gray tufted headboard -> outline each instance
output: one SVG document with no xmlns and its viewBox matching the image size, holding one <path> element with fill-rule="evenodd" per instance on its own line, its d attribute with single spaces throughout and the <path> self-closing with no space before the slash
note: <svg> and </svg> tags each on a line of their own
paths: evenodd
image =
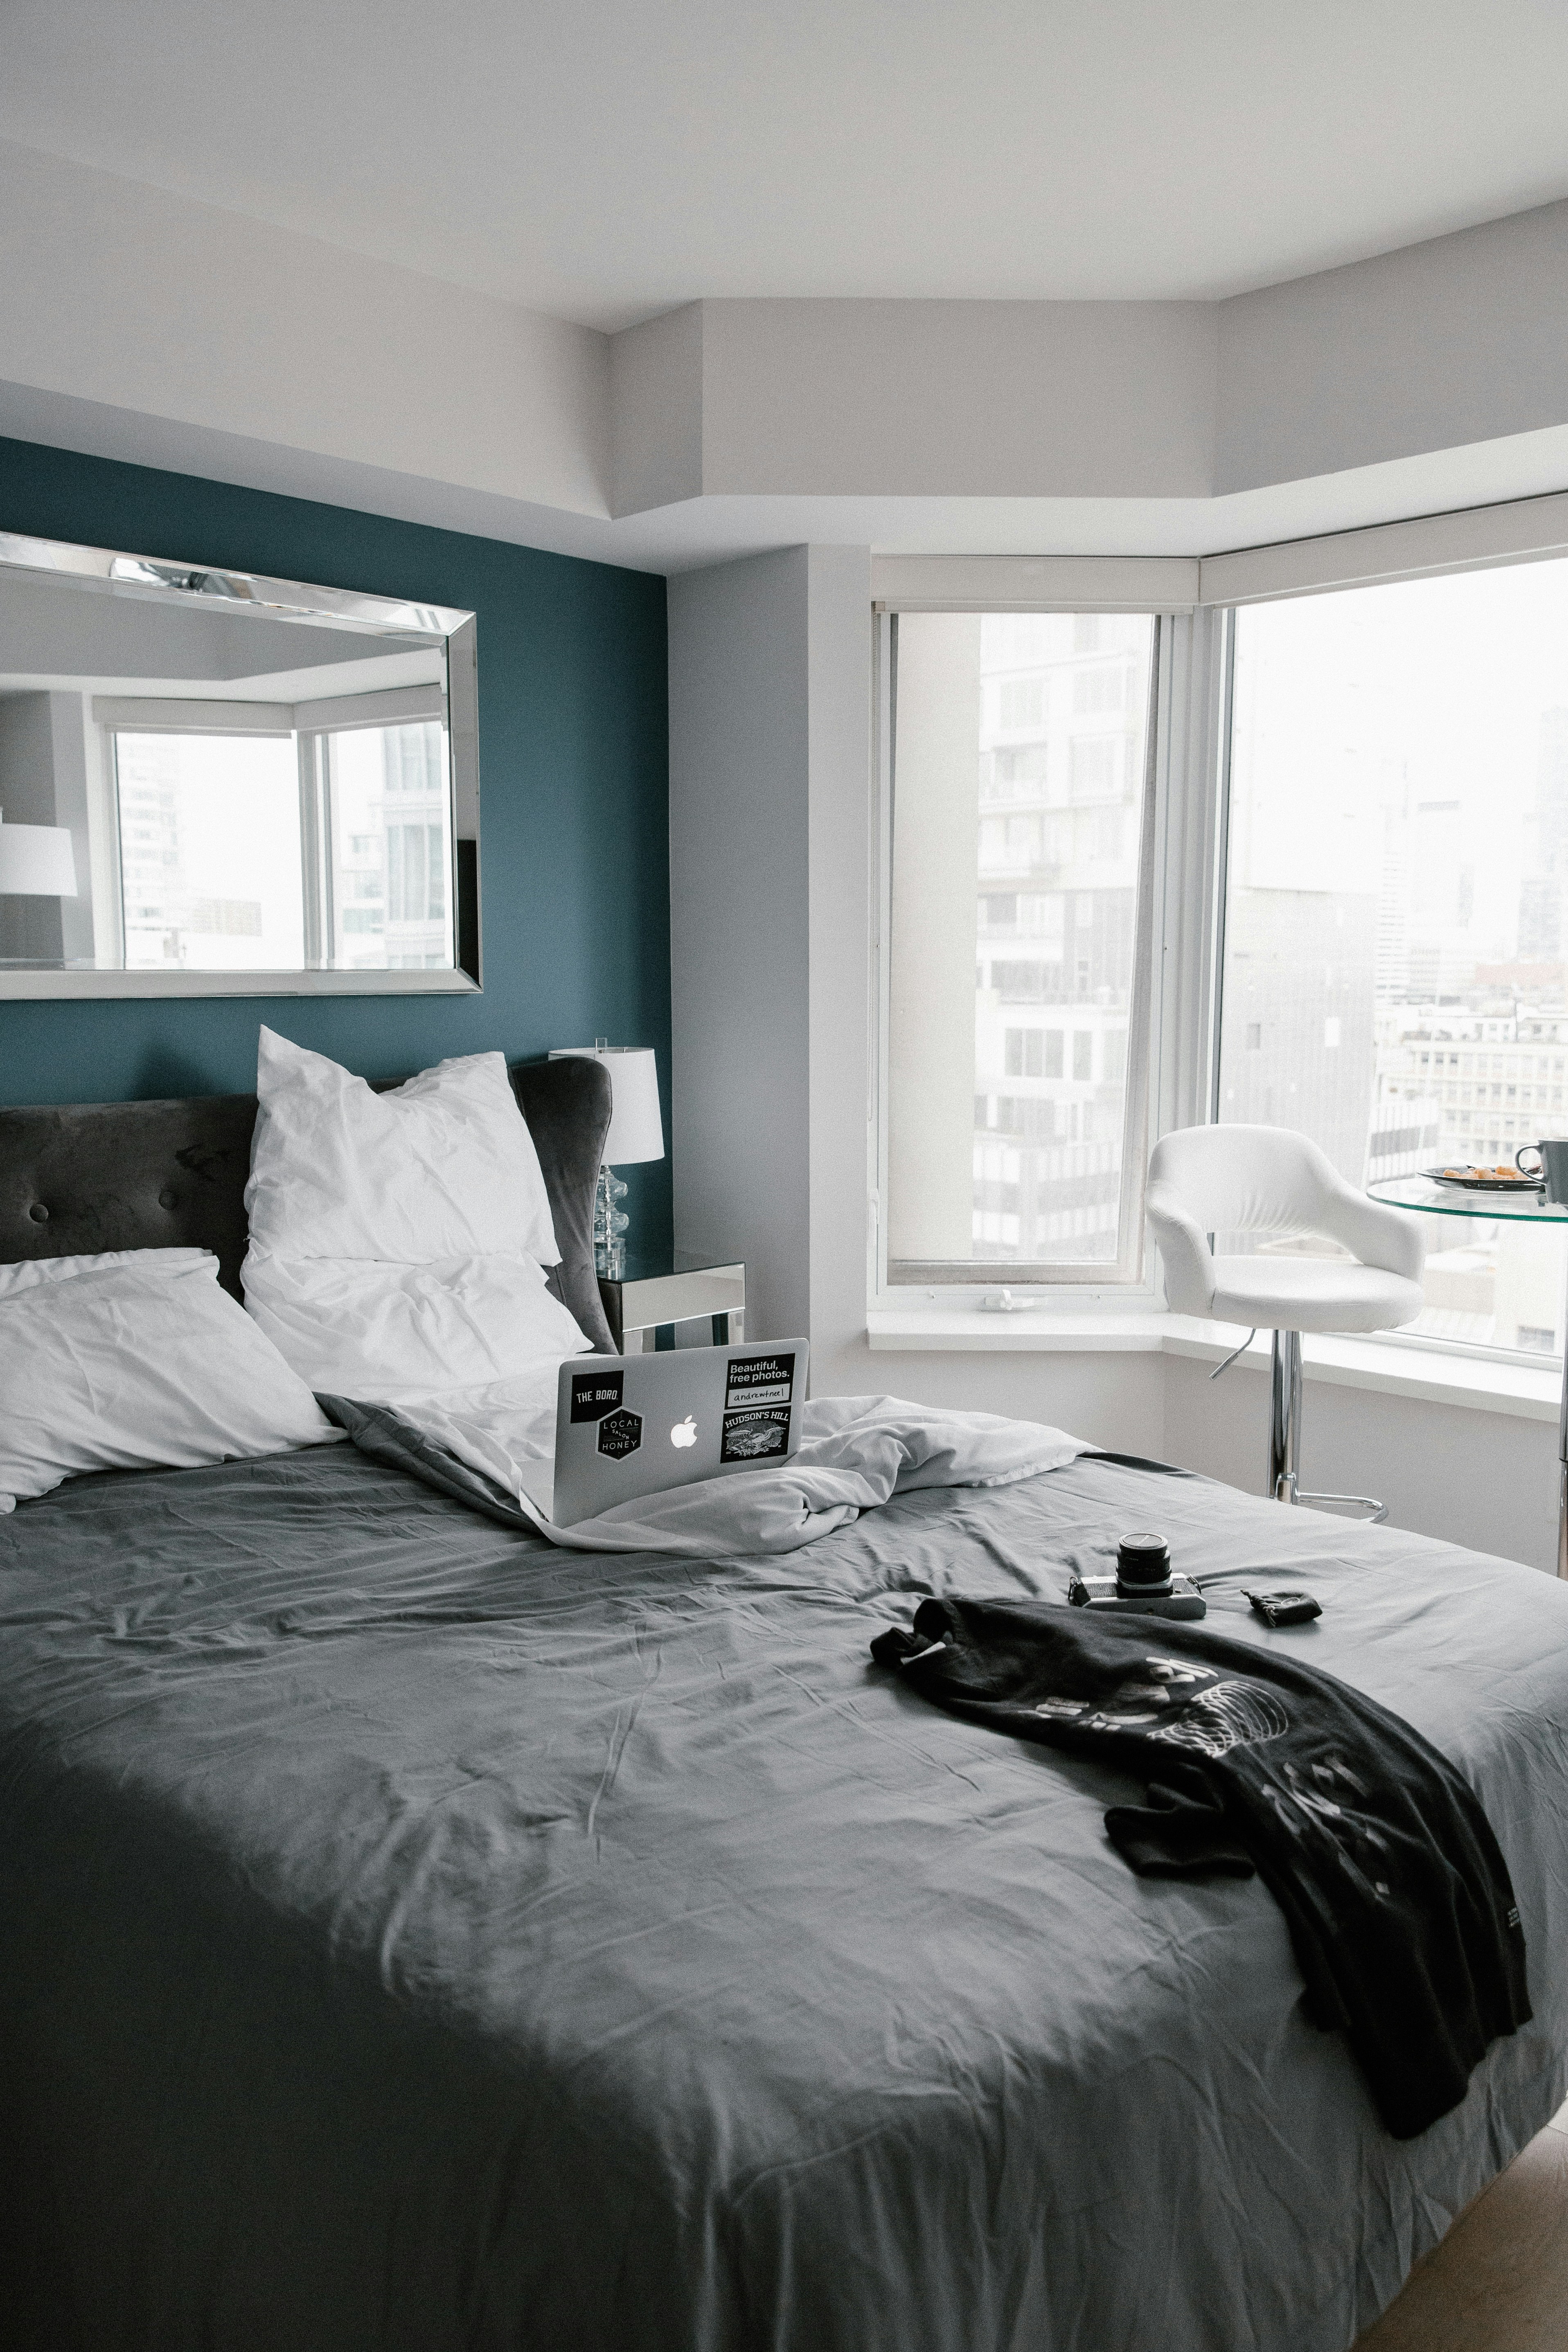
<svg viewBox="0 0 1568 2352">
<path fill-rule="evenodd" d="M 221 1282 L 237 1298 L 247 1234 L 243 1200 L 258 1102 L 249 1095 L 80 1106 L 0 1109 L 0 1262 L 156 1246 L 203 1246 L 219 1256 Z M 584 1057 L 512 1065 L 509 1075 L 542 1162 L 562 1259 L 550 1282 L 598 1350 L 615 1353 L 593 1263 L 593 1209 L 601 1148 L 609 1125 L 612 1087 L 603 1065 Z"/>
</svg>

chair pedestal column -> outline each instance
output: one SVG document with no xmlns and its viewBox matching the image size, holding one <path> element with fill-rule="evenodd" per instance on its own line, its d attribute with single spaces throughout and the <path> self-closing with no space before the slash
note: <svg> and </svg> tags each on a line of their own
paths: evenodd
<svg viewBox="0 0 1568 2352">
<path fill-rule="evenodd" d="M 1380 1523 L 1387 1517 L 1387 1506 L 1373 1497 L 1338 1494 L 1307 1493 L 1299 1488 L 1300 1452 L 1302 1403 L 1302 1367 L 1300 1335 L 1297 1330 L 1274 1330 L 1272 1338 L 1268 1483 L 1267 1492 L 1271 1498 L 1289 1505 L 1305 1504 L 1344 1507 L 1346 1513 L 1362 1515 L 1371 1523 Z"/>
<path fill-rule="evenodd" d="M 1299 1465 L 1302 1394 L 1300 1336 L 1296 1330 L 1275 1330 L 1272 1335 L 1268 1483 L 1267 1491 L 1271 1498 L 1294 1505 L 1299 1499 Z"/>
</svg>

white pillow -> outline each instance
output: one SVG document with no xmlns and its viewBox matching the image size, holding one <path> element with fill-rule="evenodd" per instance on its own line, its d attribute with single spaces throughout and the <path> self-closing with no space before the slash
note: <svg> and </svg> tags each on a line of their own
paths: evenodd
<svg viewBox="0 0 1568 2352">
<path fill-rule="evenodd" d="M 535 1148 L 499 1052 L 446 1060 L 384 1095 L 333 1062 L 261 1027 L 257 1086 L 259 1102 L 246 1200 L 252 1248 L 281 1258 L 367 1259 L 414 1265 L 500 1252 L 522 1253 L 547 1265 L 559 1262 L 549 1201 Z"/>
<path fill-rule="evenodd" d="M 142 1249 L 14 1262 L 0 1264 L 0 1298 L 39 1286 L 127 1265 L 152 1273 L 180 1273 L 200 1266 L 216 1279 L 219 1261 L 212 1253 L 195 1247 Z"/>
<path fill-rule="evenodd" d="M 121 1267 L 33 1286 L 0 1300 L 0 1512 L 49 1491 L 69 1476 L 106 1469 L 202 1466 L 339 1440 L 343 1433 L 326 1420 L 310 1393 L 246 1312 L 198 1265 L 181 1275 Z"/>
<path fill-rule="evenodd" d="M 546 1290 L 543 1270 L 531 1259 L 509 1254 L 449 1260 L 427 1266 L 315 1258 L 283 1260 L 252 1249 L 245 1265 L 246 1307 L 296 1373 L 317 1393 L 391 1403 L 509 1378 L 586 1350 L 590 1345 L 569 1311 Z"/>
</svg>

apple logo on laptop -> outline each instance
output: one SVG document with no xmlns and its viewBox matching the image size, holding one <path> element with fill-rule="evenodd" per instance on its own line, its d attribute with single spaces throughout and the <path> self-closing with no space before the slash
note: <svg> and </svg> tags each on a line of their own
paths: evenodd
<svg viewBox="0 0 1568 2352">
<path fill-rule="evenodd" d="M 671 1444 L 678 1449 L 692 1448 L 697 1443 L 697 1431 L 693 1415 L 689 1414 L 685 1420 L 672 1427 L 669 1433 Z"/>
</svg>

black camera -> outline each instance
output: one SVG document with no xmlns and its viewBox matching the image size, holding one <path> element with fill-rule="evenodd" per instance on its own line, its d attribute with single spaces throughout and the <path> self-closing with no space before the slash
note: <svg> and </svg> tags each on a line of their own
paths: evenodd
<svg viewBox="0 0 1568 2352">
<path fill-rule="evenodd" d="M 1100 1609 L 1115 1609 L 1184 1620 L 1200 1619 L 1206 1614 L 1205 1603 L 1193 1580 L 1172 1571 L 1167 1543 L 1154 1533 L 1136 1532 L 1119 1542 L 1117 1573 L 1113 1576 L 1073 1577 L 1067 1596 L 1073 1605 Z"/>
</svg>

